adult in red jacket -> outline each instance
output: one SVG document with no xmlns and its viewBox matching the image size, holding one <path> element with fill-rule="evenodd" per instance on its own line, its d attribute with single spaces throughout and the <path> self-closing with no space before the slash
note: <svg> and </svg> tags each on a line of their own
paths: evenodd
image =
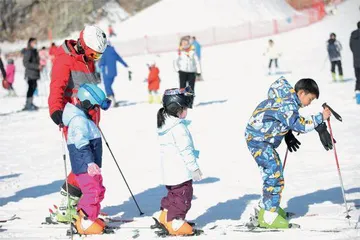
<svg viewBox="0 0 360 240">
<path fill-rule="evenodd" d="M 80 85 L 86 83 L 98 83 L 101 81 L 95 75 L 95 70 L 94 61 L 99 60 L 107 45 L 107 38 L 105 33 L 99 28 L 95 26 L 88 26 L 80 32 L 80 36 L 78 40 L 67 40 L 58 48 L 51 74 L 50 93 L 48 101 L 50 115 L 53 121 L 62 128 L 66 138 L 68 130 L 63 126 L 62 117 L 63 110 L 67 102 L 75 104 L 78 103 L 77 92 Z M 52 215 L 54 220 L 65 222 L 69 221 L 70 217 L 76 215 L 76 211 L 75 207 L 81 195 L 81 191 L 73 173 L 69 173 L 68 180 L 69 193 L 71 200 L 71 208 L 67 209 L 67 201 L 66 184 L 63 185 L 60 192 L 63 198 L 59 207 L 56 212 Z M 97 125 L 100 119 L 100 110 L 96 108 L 89 111 L 89 114 Z"/>
</svg>

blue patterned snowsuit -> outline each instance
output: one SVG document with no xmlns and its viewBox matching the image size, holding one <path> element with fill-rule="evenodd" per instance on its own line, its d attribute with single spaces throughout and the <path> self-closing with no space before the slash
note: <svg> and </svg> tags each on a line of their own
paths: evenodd
<svg viewBox="0 0 360 240">
<path fill-rule="evenodd" d="M 311 131 L 324 121 L 321 113 L 307 117 L 300 116 L 298 111 L 301 106 L 301 103 L 295 91 L 285 78 L 281 77 L 271 85 L 268 94 L 268 98 L 259 104 L 253 113 L 246 127 L 245 136 L 249 150 L 257 163 L 261 171 L 263 182 L 263 196 L 259 206 L 266 210 L 276 212 L 280 203 L 282 189 L 284 188 L 284 179 L 282 169 L 282 164 L 279 156 L 275 149 L 279 146 L 283 138 L 290 129 L 296 132 L 305 133 Z"/>
</svg>

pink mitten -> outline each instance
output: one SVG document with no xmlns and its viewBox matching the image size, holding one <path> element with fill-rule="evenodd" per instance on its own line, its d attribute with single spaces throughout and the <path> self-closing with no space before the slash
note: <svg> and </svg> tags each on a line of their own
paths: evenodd
<svg viewBox="0 0 360 240">
<path fill-rule="evenodd" d="M 101 170 L 97 164 L 95 163 L 92 163 L 88 164 L 88 171 L 87 169 L 88 174 L 92 177 L 96 175 L 100 175 L 101 174 Z"/>
</svg>

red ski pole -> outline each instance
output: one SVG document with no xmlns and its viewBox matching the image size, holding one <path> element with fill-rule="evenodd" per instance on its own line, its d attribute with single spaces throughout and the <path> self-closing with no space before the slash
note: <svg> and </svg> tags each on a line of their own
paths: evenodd
<svg viewBox="0 0 360 240">
<path fill-rule="evenodd" d="M 334 140 L 331 126 L 330 121 L 330 119 L 328 119 L 327 122 L 329 127 L 330 133 L 331 138 L 334 152 L 337 168 L 341 186 L 343 198 L 346 210 L 346 218 L 349 219 L 352 217 L 349 214 L 349 210 L 347 206 L 347 203 L 345 193 L 344 186 L 340 169 L 340 167 L 337 154 L 336 148 Z"/>
<path fill-rule="evenodd" d="M 287 148 L 284 159 L 283 167 L 282 171 L 284 172 L 285 167 L 286 163 L 289 150 L 288 148 Z"/>
</svg>

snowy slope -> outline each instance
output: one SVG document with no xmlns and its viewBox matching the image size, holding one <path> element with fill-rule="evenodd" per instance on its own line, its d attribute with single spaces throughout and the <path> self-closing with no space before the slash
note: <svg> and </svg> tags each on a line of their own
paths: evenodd
<svg viewBox="0 0 360 240">
<path fill-rule="evenodd" d="M 287 4 L 285 0 L 224 0 L 220 1 L 216 0 L 163 0 L 144 10 L 128 20 L 114 26 L 119 33 L 119 39 L 122 40 L 141 38 L 145 36 L 154 36 L 175 33 L 180 33 L 196 31 L 218 26 L 223 26 L 223 27 L 240 25 L 245 22 L 249 22 L 266 21 L 274 19 L 283 19 L 296 14 L 296 11 Z"/>
<path fill-rule="evenodd" d="M 219 227 L 195 239 L 360 239 L 360 226 L 355 230 L 355 226 L 360 220 L 360 165 L 358 159 L 359 107 L 353 98 L 354 81 L 341 84 L 330 84 L 329 64 L 326 60 L 325 42 L 330 32 L 335 32 L 344 46 L 343 61 L 345 77 L 353 77 L 352 58 L 348 45 L 349 35 L 359 19 L 358 0 L 348 0 L 339 6 L 337 15 L 305 28 L 274 36 L 274 41 L 282 47 L 283 56 L 278 63 L 283 70 L 293 70 L 286 76 L 292 84 L 302 77 L 312 77 L 320 84 L 320 98 L 313 105 L 303 110 L 303 114 L 321 111 L 321 104 L 325 101 L 342 115 L 344 123 L 332 122 L 348 203 L 352 207 L 350 225 L 345 216 L 333 152 L 327 152 L 322 148 L 316 132 L 300 136 L 301 148 L 296 154 L 289 154 L 285 172 L 286 186 L 283 195 L 282 206 L 298 214 L 291 221 L 302 225 L 302 230 L 294 230 L 261 234 L 234 232 L 226 228 L 246 221 L 261 192 L 261 181 L 259 171 L 248 151 L 243 136 L 246 123 L 256 105 L 266 97 L 268 87 L 277 78 L 265 76 L 267 60 L 262 55 L 267 38 L 226 45 L 221 45 L 204 49 L 203 58 L 204 81 L 196 85 L 196 106 L 188 115 L 193 122 L 191 128 L 196 146 L 201 152 L 199 162 L 205 177 L 203 181 L 194 185 L 194 201 L 187 217 L 206 230 L 215 224 Z M 136 239 L 155 239 L 153 232 L 145 228 L 152 222 L 149 216 L 158 210 L 160 200 L 165 192 L 161 182 L 156 127 L 156 112 L 160 106 L 146 104 L 148 86 L 143 81 L 147 73 L 145 63 L 153 57 L 161 70 L 162 88 L 177 86 L 177 77 L 172 68 L 173 53 L 155 56 L 142 56 L 126 59 L 134 72 L 132 82 L 127 81 L 126 71 L 122 68 L 115 84 L 115 91 L 122 107 L 104 113 L 101 122 L 102 129 L 146 217 L 140 217 L 124 183 L 108 151 L 104 148 L 103 169 L 104 183 L 107 189 L 106 196 L 102 204 L 103 210 L 113 216 L 121 216 L 125 219 L 136 218 L 135 222 L 126 224 L 113 235 L 87 237 L 91 239 L 130 239 L 133 229 L 138 228 L 141 235 Z M 48 109 L 42 109 L 38 112 L 6 114 L 13 110 L 20 109 L 24 103 L 25 85 L 21 61 L 18 61 L 15 88 L 22 97 L 16 98 L 1 98 L 0 133 L 0 162 L 2 167 L 0 171 L 0 216 L 7 216 L 15 213 L 22 218 L 2 225 L 0 239 L 65 239 L 66 226 L 49 227 L 40 225 L 52 204 L 58 204 L 58 191 L 63 182 L 64 174 L 60 133 L 48 116 Z M 338 233 L 311 232 L 315 229 L 340 229 Z M 35 99 L 40 106 L 46 107 L 46 98 L 42 97 Z M 282 144 L 278 150 L 281 156 L 286 152 Z M 2 96 L 6 93 L 0 90 Z"/>
</svg>

